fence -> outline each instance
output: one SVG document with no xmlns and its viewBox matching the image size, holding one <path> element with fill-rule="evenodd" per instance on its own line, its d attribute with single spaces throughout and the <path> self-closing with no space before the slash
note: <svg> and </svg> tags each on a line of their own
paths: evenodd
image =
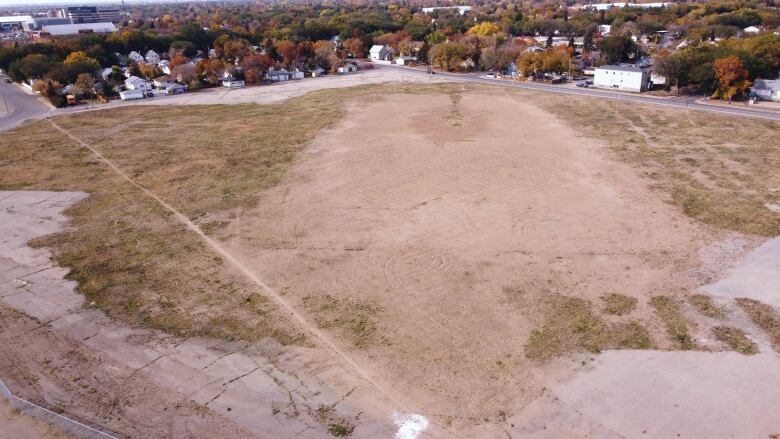
<svg viewBox="0 0 780 439">
<path fill-rule="evenodd" d="M 0 379 L 0 395 L 10 403 L 13 408 L 23 413 L 36 418 L 53 426 L 79 439 L 119 439 L 114 436 L 100 431 L 81 423 L 51 411 L 35 404 L 13 395 L 3 382 Z"/>
</svg>

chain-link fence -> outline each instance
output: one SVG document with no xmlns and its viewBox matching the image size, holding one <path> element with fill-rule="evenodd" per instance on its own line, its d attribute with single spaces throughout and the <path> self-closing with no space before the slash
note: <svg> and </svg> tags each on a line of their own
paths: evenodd
<svg viewBox="0 0 780 439">
<path fill-rule="evenodd" d="M 23 413 L 36 418 L 53 426 L 79 439 L 119 439 L 114 436 L 100 431 L 81 423 L 56 413 L 13 395 L 3 382 L 0 379 L 0 396 L 7 400 L 13 408 Z"/>
</svg>

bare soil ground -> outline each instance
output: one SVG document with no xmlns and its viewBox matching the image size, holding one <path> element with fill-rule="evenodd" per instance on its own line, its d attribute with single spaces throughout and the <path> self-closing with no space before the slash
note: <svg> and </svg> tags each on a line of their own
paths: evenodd
<svg viewBox="0 0 780 439">
<path fill-rule="evenodd" d="M 616 437 L 638 426 L 615 422 L 616 411 L 583 410 L 583 395 L 612 398 L 572 379 L 593 370 L 597 377 L 609 377 L 612 370 L 629 382 L 633 356 L 604 367 L 589 367 L 598 352 L 611 349 L 641 349 L 761 352 L 761 361 L 776 362 L 772 348 L 780 321 L 776 310 L 760 302 L 701 299 L 696 289 L 725 276 L 734 260 L 777 232 L 780 219 L 764 205 L 777 201 L 776 146 L 755 143 L 777 133 L 777 124 L 749 121 L 739 126 L 726 119 L 666 110 L 632 108 L 624 104 L 460 85 L 364 88 L 310 94 L 276 106 L 129 108 L 57 120 L 71 134 L 93 145 L 131 177 L 186 214 L 319 329 L 406 410 L 426 416 L 453 434 L 488 436 L 504 433 Z M 128 324 L 161 329 L 182 337 L 205 336 L 250 343 L 272 337 L 288 345 L 283 351 L 324 348 L 264 295 L 263 291 L 215 256 L 168 213 L 65 138 L 52 139 L 50 126 L 43 122 L 3 137 L 0 189 L 86 190 L 92 195 L 69 211 L 75 227 L 35 243 L 53 247 L 59 263 L 74 269 L 72 277 L 93 304 Z M 302 359 L 301 375 L 332 368 L 333 357 L 323 351 Z M 653 373 L 645 373 L 635 389 L 647 396 Z M 327 376 L 342 386 L 350 380 L 345 368 Z M 337 424 L 329 434 L 351 434 L 350 424 Z M 326 427 L 332 424 L 326 403 L 318 421 Z M 245 389 L 265 389 L 259 381 L 247 379 Z M 631 399 L 620 387 L 614 401 Z M 300 396 L 318 395 L 307 385 Z M 13 148 L 22 136 L 28 148 Z M 232 419 L 249 416 L 219 412 Z M 188 354 L 176 351 L 184 365 Z"/>
<path fill-rule="evenodd" d="M 573 296 L 597 303 L 603 294 L 618 293 L 641 300 L 638 311 L 610 322 L 652 321 L 646 299 L 655 293 L 680 294 L 696 285 L 690 274 L 696 263 L 696 250 L 707 241 L 707 231 L 658 198 L 629 168 L 604 159 L 601 144 L 579 136 L 558 119 L 514 97 L 454 91 L 437 95 L 393 94 L 373 102 L 353 105 L 344 121 L 310 145 L 283 183 L 264 194 L 257 209 L 244 211 L 228 228 L 230 246 L 251 262 L 323 327 L 354 347 L 355 354 L 422 412 L 449 418 L 499 418 L 529 403 L 544 388 L 540 370 L 523 352 L 531 331 L 541 324 L 538 303 L 554 295 Z M 649 323 L 651 334 L 660 346 L 669 346 L 657 324 Z"/>
<path fill-rule="evenodd" d="M 43 422 L 14 410 L 5 399 L 0 398 L 0 435 L 0 439 L 34 438 L 45 439 L 69 439 L 71 436 Z"/>
</svg>

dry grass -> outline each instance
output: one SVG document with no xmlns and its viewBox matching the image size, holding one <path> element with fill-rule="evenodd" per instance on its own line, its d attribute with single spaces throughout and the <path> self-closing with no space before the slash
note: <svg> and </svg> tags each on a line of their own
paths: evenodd
<svg viewBox="0 0 780 439">
<path fill-rule="evenodd" d="M 774 349 L 780 352 L 780 318 L 774 309 L 770 306 L 753 299 L 745 298 L 737 298 L 735 301 L 749 316 L 754 324 L 763 330 L 769 337 Z"/>
<path fill-rule="evenodd" d="M 525 347 L 526 357 L 537 360 L 549 360 L 562 354 L 583 350 L 596 353 L 606 349 L 648 349 L 652 347 L 652 342 L 647 331 L 641 324 L 634 322 L 610 325 L 603 321 L 594 311 L 591 303 L 583 299 L 554 294 L 547 298 L 543 306 L 544 322 L 541 329 L 532 330 Z"/>
<path fill-rule="evenodd" d="M 303 299 L 303 305 L 313 315 L 318 327 L 337 331 L 357 348 L 364 348 L 381 340 L 377 333 L 377 326 L 382 310 L 378 305 L 358 300 L 350 300 L 326 294 L 319 296 L 310 296 Z"/>
<path fill-rule="evenodd" d="M 628 314 L 636 308 L 637 303 L 637 299 L 619 294 L 608 294 L 600 297 L 604 303 L 604 307 L 603 309 L 606 314 L 619 315 Z"/>
<path fill-rule="evenodd" d="M 696 345 L 689 333 L 688 324 L 682 315 L 679 303 L 672 298 L 667 296 L 656 296 L 651 298 L 650 304 L 654 309 L 656 314 L 665 325 L 668 336 L 677 349 L 686 350 L 696 349 Z"/>
<path fill-rule="evenodd" d="M 766 208 L 764 204 L 779 202 L 780 193 L 771 189 L 780 187 L 780 143 L 770 141 L 780 135 L 780 123 L 765 120 L 714 115 L 710 113 L 666 108 L 600 99 L 572 99 L 571 97 L 537 93 L 527 93 L 531 101 L 564 119 L 585 135 L 605 140 L 622 160 L 641 169 L 653 187 L 668 193 L 670 201 L 681 208 L 686 215 L 708 224 L 745 233 L 767 236 L 780 236 L 780 216 Z"/>
<path fill-rule="evenodd" d="M 718 319 L 723 319 L 725 316 L 723 309 L 713 303 L 711 297 L 703 294 L 695 294 L 688 297 L 688 302 L 701 314 L 708 317 Z"/>
<path fill-rule="evenodd" d="M 741 329 L 723 326 L 713 327 L 713 333 L 716 339 L 726 344 L 731 350 L 747 355 L 752 355 L 759 352 L 757 345 L 747 337 Z"/>
<path fill-rule="evenodd" d="M 231 339 L 255 339 L 270 336 L 284 343 L 303 343 L 304 335 L 252 284 L 230 269 L 160 206 L 111 172 L 104 164 L 54 129 L 48 122 L 42 121 L 3 134 L 0 141 L 0 188 L 31 190 L 78 190 L 90 193 L 90 197 L 67 211 L 74 228 L 36 241 L 36 245 L 53 247 L 58 264 L 71 268 L 69 278 L 78 282 L 81 294 L 110 315 L 134 325 L 149 326 L 185 336 L 200 335 Z M 97 149 L 135 179 L 194 220 L 209 233 L 224 233 L 223 226 L 235 210 L 254 206 L 261 192 L 277 183 L 300 149 L 318 133 L 341 118 L 344 101 L 365 92 L 364 87 L 336 93 L 315 93 L 277 105 L 165 107 L 137 106 L 59 117 L 56 122 Z"/>
</svg>

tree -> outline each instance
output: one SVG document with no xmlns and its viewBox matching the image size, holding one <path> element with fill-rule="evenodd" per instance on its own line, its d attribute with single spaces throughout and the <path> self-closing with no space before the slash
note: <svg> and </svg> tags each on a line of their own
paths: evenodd
<svg viewBox="0 0 780 439">
<path fill-rule="evenodd" d="M 611 64 L 628 61 L 636 57 L 637 47 L 633 40 L 628 36 L 611 36 L 603 39 L 599 42 L 599 47 L 605 60 L 609 64 Z"/>
<path fill-rule="evenodd" d="M 82 66 L 86 69 L 91 69 L 92 72 L 100 68 L 100 63 L 96 59 L 89 56 L 83 51 L 74 51 L 67 56 L 63 62 L 67 66 Z"/>
<path fill-rule="evenodd" d="M 426 38 L 427 43 L 431 46 L 445 42 L 447 38 L 446 37 L 441 31 L 434 31 L 429 34 Z"/>
<path fill-rule="evenodd" d="M 92 96 L 94 92 L 95 84 L 94 75 L 87 73 L 83 73 L 78 75 L 74 84 L 80 95 Z"/>
<path fill-rule="evenodd" d="M 730 100 L 733 96 L 743 94 L 751 85 L 751 81 L 748 80 L 749 75 L 748 71 L 744 68 L 741 61 L 736 56 L 732 55 L 725 58 L 717 59 L 713 63 L 714 71 L 714 75 L 718 82 L 718 86 L 713 96 L 717 98 Z"/>
<path fill-rule="evenodd" d="M 465 46 L 459 43 L 444 42 L 446 43 L 440 43 L 432 47 L 429 52 L 430 63 L 438 66 L 442 69 L 449 71 L 460 69 L 460 64 L 467 58 L 467 50 Z"/>
<path fill-rule="evenodd" d="M 664 77 L 666 85 L 670 88 L 674 85 L 679 91 L 679 86 L 687 84 L 687 68 L 677 55 L 669 55 L 671 56 L 660 57 L 656 58 L 654 69 L 656 73 Z"/>
<path fill-rule="evenodd" d="M 347 39 L 344 43 L 344 47 L 347 52 L 356 58 L 364 58 L 367 53 L 365 46 L 362 39 L 357 37 Z"/>
<path fill-rule="evenodd" d="M 495 35 L 496 33 L 500 32 L 500 28 L 497 24 L 490 22 L 483 22 L 473 26 L 467 31 L 467 35 L 471 35 L 476 36 L 483 37 Z"/>
</svg>

